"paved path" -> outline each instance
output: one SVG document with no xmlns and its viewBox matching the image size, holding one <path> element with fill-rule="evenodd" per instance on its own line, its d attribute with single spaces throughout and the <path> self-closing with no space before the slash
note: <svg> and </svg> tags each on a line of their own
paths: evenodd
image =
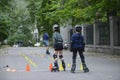
<svg viewBox="0 0 120 80">
<path fill-rule="evenodd" d="M 72 53 L 69 51 L 63 51 L 66 64 L 66 71 L 55 72 L 51 72 L 49 71 L 49 67 L 50 63 L 53 63 L 52 55 L 54 52 L 52 48 L 50 48 L 51 55 L 45 55 L 45 48 L 43 47 L 21 47 L 15 48 L 11 47 L 9 48 L 0 50 L 0 80 L 120 80 L 120 57 L 118 56 L 105 55 L 101 54 L 91 53 L 85 52 L 85 54 L 86 62 L 90 70 L 90 72 L 86 73 L 82 72 L 84 71 L 80 69 L 81 61 L 78 55 L 77 60 L 77 66 L 76 70 L 74 74 L 70 72 L 72 59 Z M 26 65 L 29 64 L 30 68 L 30 72 L 26 72 Z M 59 59 L 59 65 L 61 64 Z M 6 67 L 7 64 L 10 67 Z"/>
</svg>

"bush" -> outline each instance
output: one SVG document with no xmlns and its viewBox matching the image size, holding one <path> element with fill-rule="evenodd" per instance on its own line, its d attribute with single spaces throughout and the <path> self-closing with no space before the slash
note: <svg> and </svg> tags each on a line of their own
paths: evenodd
<svg viewBox="0 0 120 80">
<path fill-rule="evenodd" d="M 28 40 L 30 40 L 33 42 L 35 41 L 31 40 L 32 38 L 30 39 L 31 38 L 24 34 L 16 34 L 12 36 L 7 39 L 8 43 L 8 44 L 12 46 L 14 44 L 19 43 L 17 42 L 22 41 L 23 42 L 23 46 L 28 46 L 29 45 Z"/>
<path fill-rule="evenodd" d="M 6 27 L 0 26 L 0 41 L 2 42 L 3 41 L 8 37 L 8 33 L 7 29 L 4 28 Z"/>
</svg>

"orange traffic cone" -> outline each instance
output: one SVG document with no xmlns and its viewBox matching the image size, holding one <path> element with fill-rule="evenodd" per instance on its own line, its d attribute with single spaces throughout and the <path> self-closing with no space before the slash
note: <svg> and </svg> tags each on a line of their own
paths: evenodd
<svg viewBox="0 0 120 80">
<path fill-rule="evenodd" d="M 29 72 L 30 72 L 30 65 L 28 63 L 26 66 L 26 71 Z"/>
<path fill-rule="evenodd" d="M 52 64 L 53 63 L 50 63 L 49 70 L 52 71 L 52 66 L 53 68 Z"/>
</svg>

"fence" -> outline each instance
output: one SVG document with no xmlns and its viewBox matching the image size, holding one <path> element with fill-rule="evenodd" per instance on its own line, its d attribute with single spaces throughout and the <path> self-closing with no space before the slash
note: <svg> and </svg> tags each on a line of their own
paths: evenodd
<svg viewBox="0 0 120 80">
<path fill-rule="evenodd" d="M 93 25 L 86 25 L 85 28 L 86 37 L 85 38 L 85 43 L 88 44 L 93 44 Z"/>
<path fill-rule="evenodd" d="M 99 34 L 99 45 L 110 45 L 110 34 L 109 27 L 107 23 L 102 23 L 104 22 L 98 24 Z"/>
<path fill-rule="evenodd" d="M 96 52 L 102 52 L 107 53 L 105 52 L 115 54 L 120 54 L 120 17 L 112 16 L 108 19 L 110 19 L 110 23 L 109 24 L 99 21 L 94 23 L 94 25 L 88 25 L 84 26 L 84 30 L 82 31 L 84 31 L 84 35 L 86 43 L 86 45 L 88 49 L 88 50 L 92 51 L 92 50 Z"/>
</svg>

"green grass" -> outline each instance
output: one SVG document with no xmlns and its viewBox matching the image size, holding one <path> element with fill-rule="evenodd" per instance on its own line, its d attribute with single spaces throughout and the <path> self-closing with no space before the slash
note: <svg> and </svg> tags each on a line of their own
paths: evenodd
<svg viewBox="0 0 120 80">
<path fill-rule="evenodd" d="M 9 45 L 0 45 L 0 49 L 6 48 L 11 46 Z"/>
</svg>

